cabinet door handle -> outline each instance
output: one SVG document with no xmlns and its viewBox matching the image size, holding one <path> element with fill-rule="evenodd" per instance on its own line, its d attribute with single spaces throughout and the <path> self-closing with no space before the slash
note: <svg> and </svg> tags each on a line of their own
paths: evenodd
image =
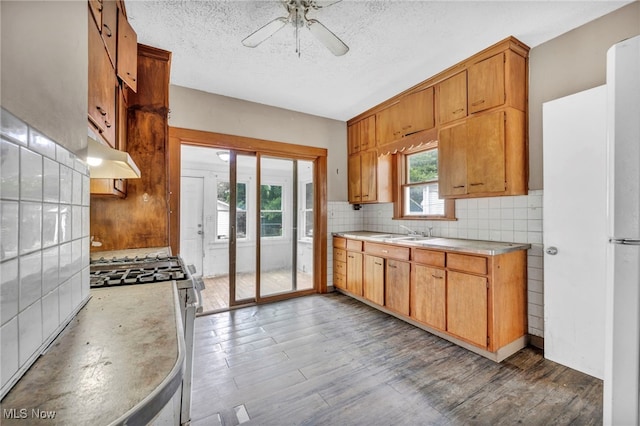
<svg viewBox="0 0 640 426">
<path fill-rule="evenodd" d="M 388 266 L 389 268 L 393 268 L 393 269 L 397 268 L 397 266 L 389 264 Z"/>
<path fill-rule="evenodd" d="M 112 35 L 112 31 L 107 24 L 103 24 L 103 26 L 107 31 L 107 37 L 111 37 Z"/>
<path fill-rule="evenodd" d="M 463 112 L 464 110 L 464 108 L 460 108 L 456 110 L 455 110 L 451 113 L 456 114 Z"/>
<path fill-rule="evenodd" d="M 485 102 L 485 100 L 483 99 L 478 101 L 477 101 L 473 103 L 472 102 L 472 106 L 476 106 L 481 104 Z"/>
<path fill-rule="evenodd" d="M 353 255 L 349 255 L 348 257 L 353 259 L 355 257 Z"/>
<path fill-rule="evenodd" d="M 477 186 L 484 185 L 484 183 L 482 182 L 475 182 L 477 183 L 472 183 L 469 185 L 473 186 Z"/>
<path fill-rule="evenodd" d="M 107 112 L 100 106 L 96 106 L 96 108 L 98 111 L 102 116 L 106 116 L 107 114 Z"/>
<path fill-rule="evenodd" d="M 105 120 L 105 124 L 107 128 L 111 128 L 112 124 L 110 122 L 106 121 Z"/>
<path fill-rule="evenodd" d="M 459 186 L 454 186 L 454 189 L 463 188 L 466 186 L 464 185 L 457 185 Z"/>
<path fill-rule="evenodd" d="M 382 266 L 382 263 L 374 262 L 375 265 Z"/>
<path fill-rule="evenodd" d="M 443 277 L 432 274 L 432 277 L 438 279 L 443 279 Z"/>
</svg>

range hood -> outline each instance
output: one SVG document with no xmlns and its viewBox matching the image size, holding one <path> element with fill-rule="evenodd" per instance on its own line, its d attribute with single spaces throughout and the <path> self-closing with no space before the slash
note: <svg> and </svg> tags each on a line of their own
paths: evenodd
<svg viewBox="0 0 640 426">
<path fill-rule="evenodd" d="M 90 178 L 130 179 L 141 178 L 140 170 L 128 153 L 111 148 L 99 142 L 89 132 L 87 148 L 81 154 L 86 160 L 89 167 Z"/>
</svg>

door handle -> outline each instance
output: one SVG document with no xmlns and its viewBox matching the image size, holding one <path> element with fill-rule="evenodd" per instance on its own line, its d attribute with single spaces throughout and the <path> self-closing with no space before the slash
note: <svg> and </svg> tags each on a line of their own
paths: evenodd
<svg viewBox="0 0 640 426">
<path fill-rule="evenodd" d="M 545 252 L 550 255 L 556 255 L 558 253 L 558 249 L 555 247 L 553 246 L 546 248 Z"/>
</svg>

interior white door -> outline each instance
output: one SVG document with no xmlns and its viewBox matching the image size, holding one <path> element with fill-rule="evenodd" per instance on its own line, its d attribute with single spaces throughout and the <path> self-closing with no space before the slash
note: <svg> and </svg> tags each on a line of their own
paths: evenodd
<svg viewBox="0 0 640 426">
<path fill-rule="evenodd" d="M 606 200 L 606 93 L 605 85 L 546 103 L 543 106 L 543 144 L 544 184 L 543 207 L 544 271 L 544 317 L 545 357 L 559 363 L 601 379 L 604 375 L 604 355 L 605 285 L 606 279 L 605 264 L 607 241 Z"/>
<path fill-rule="evenodd" d="M 186 264 L 193 264 L 196 268 L 196 274 L 203 274 L 203 240 L 204 236 L 203 215 L 203 195 L 204 181 L 203 177 L 195 177 L 181 176 L 180 217 L 180 254 Z"/>
</svg>

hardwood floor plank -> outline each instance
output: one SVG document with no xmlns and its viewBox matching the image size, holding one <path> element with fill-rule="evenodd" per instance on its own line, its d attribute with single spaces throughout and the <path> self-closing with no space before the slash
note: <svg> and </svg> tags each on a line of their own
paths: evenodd
<svg viewBox="0 0 640 426">
<path fill-rule="evenodd" d="M 192 416 L 195 424 L 233 425 L 239 423 L 233 407 L 244 406 L 250 419 L 245 425 L 456 425 L 460 424 L 491 425 L 525 424 L 530 425 L 602 425 L 602 381 L 544 359 L 541 350 L 526 348 L 499 364 L 482 357 L 341 294 L 330 294 L 305 297 L 200 317 L 196 320 L 198 341 L 195 354 Z"/>
</svg>

